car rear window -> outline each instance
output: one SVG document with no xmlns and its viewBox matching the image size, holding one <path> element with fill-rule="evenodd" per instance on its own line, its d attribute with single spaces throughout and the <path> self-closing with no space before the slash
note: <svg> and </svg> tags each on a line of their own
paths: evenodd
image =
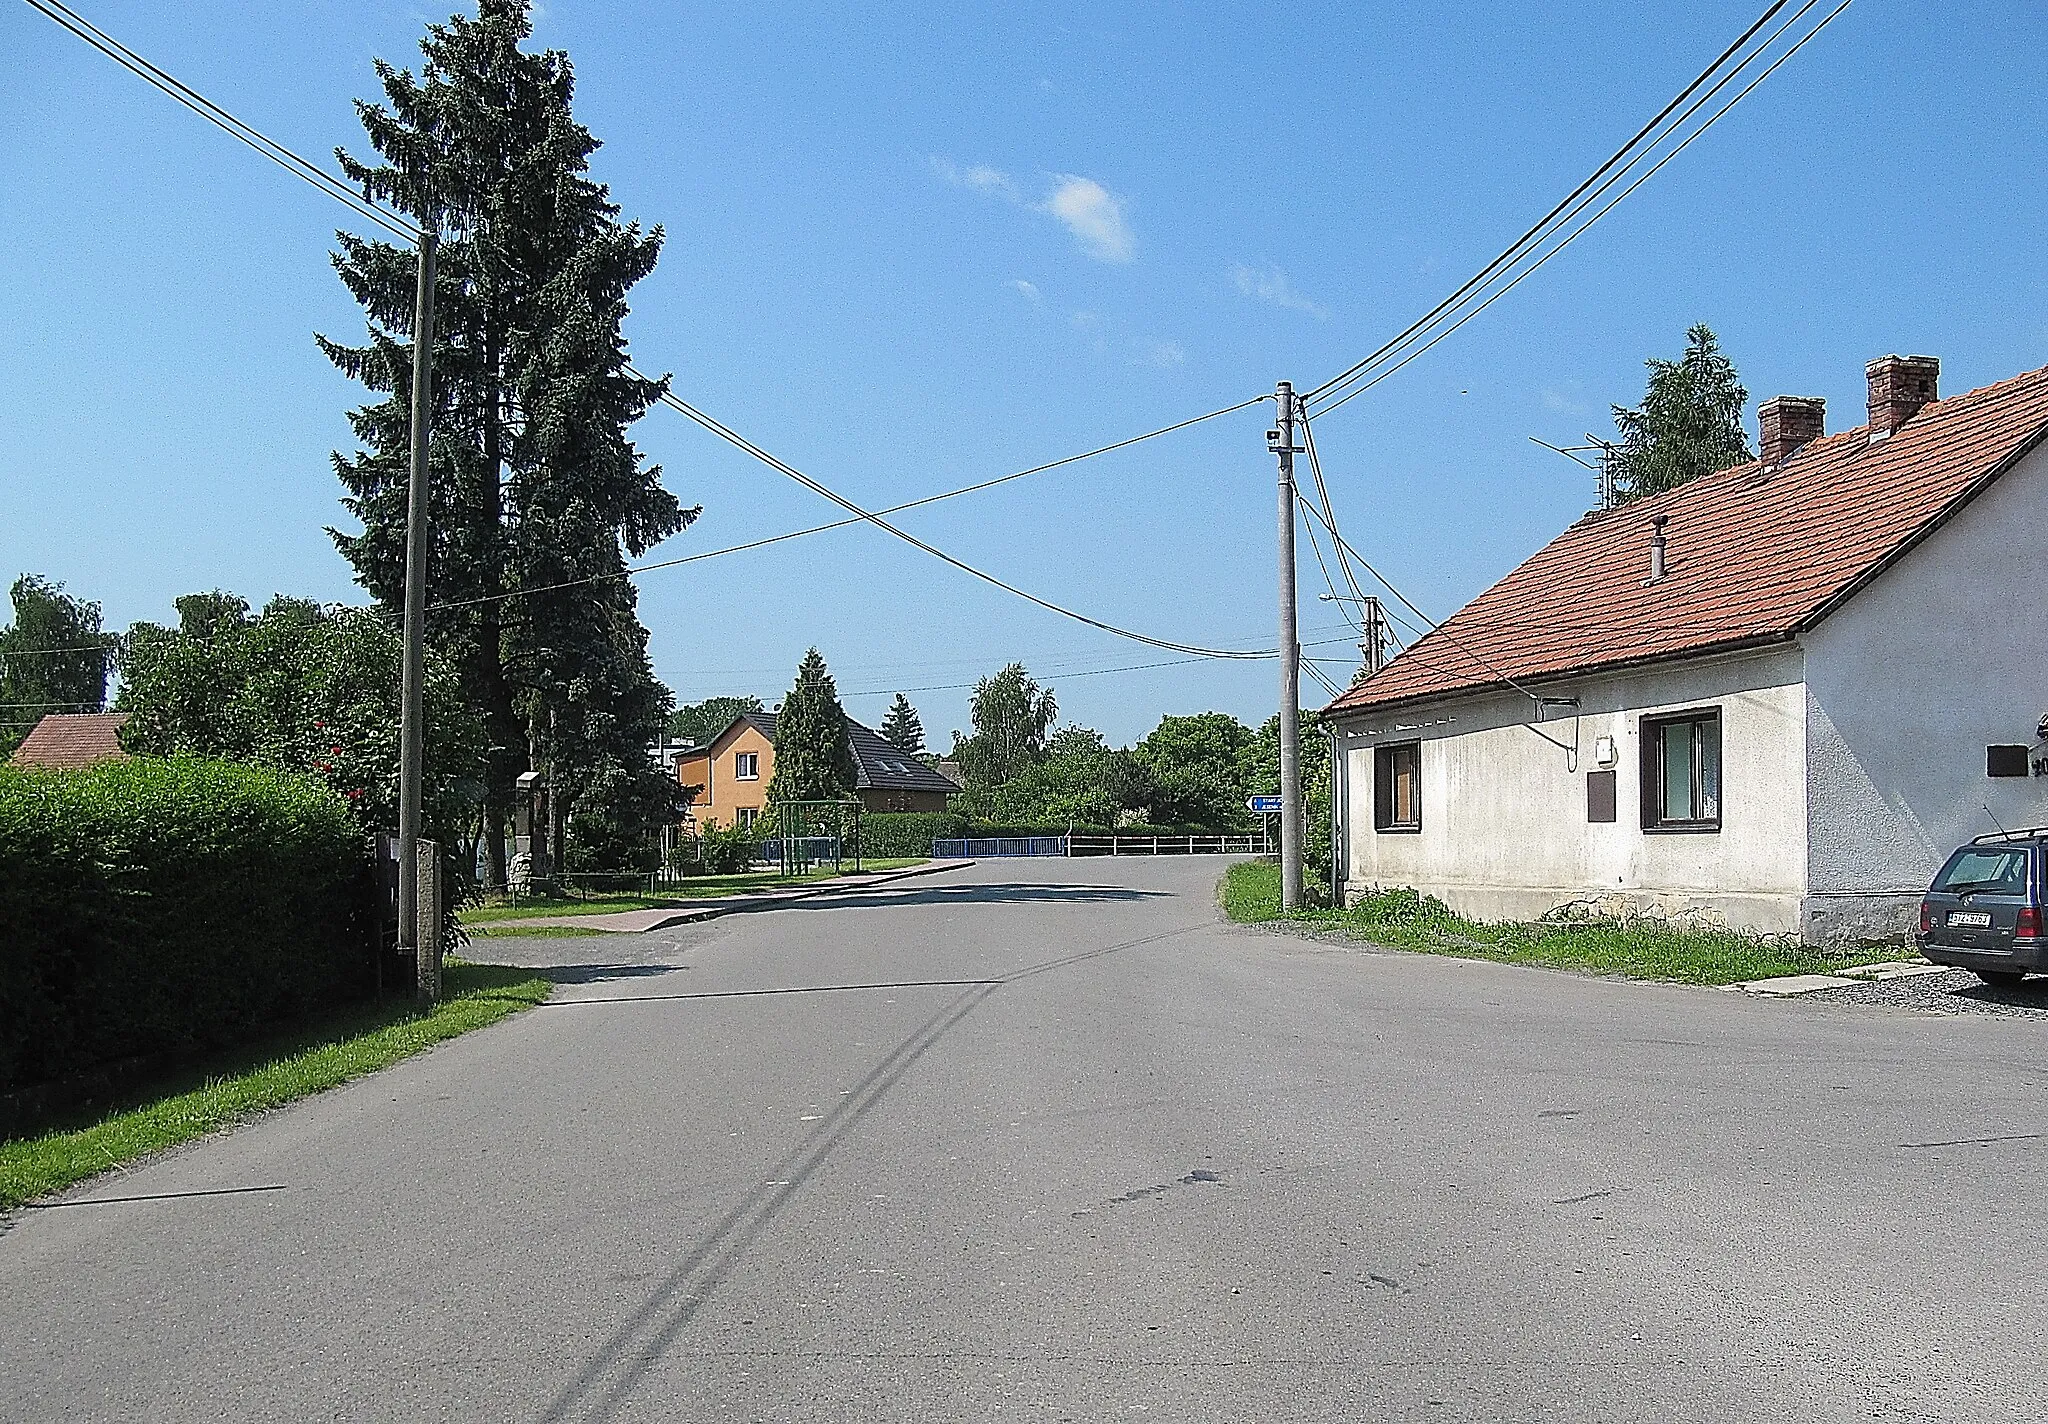
<svg viewBox="0 0 2048 1424">
<path fill-rule="evenodd" d="M 1999 894 L 2016 895 L 2025 894 L 2027 850 L 2023 849 L 1976 847 L 1957 851 L 1938 876 L 1932 889 L 1945 892 L 1978 891 Z"/>
</svg>

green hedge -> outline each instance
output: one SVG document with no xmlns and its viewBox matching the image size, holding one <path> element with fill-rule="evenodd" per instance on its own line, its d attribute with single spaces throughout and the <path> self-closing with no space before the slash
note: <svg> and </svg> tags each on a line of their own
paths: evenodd
<svg viewBox="0 0 2048 1424">
<path fill-rule="evenodd" d="M 967 817 L 952 813 L 868 813 L 861 816 L 862 854 L 870 859 L 931 856 L 933 841 L 940 838 L 956 838 L 969 834 Z"/>
<path fill-rule="evenodd" d="M 368 851 L 344 799 L 314 778 L 214 761 L 138 758 L 71 772 L 0 767 L 0 1091 L 70 1075 L 114 1060 L 212 1047 L 274 1029 L 311 1010 L 366 990 L 373 970 L 373 908 Z"/>
</svg>

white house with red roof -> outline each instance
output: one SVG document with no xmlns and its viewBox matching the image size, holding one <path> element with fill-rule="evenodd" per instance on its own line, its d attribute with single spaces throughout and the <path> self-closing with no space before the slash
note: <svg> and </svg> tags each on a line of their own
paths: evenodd
<svg viewBox="0 0 2048 1424">
<path fill-rule="evenodd" d="M 2048 623 L 2042 606 L 2048 555 L 2048 369 L 1940 400 L 1933 358 L 1888 356 L 1868 365 L 1870 423 L 1830 436 L 1820 400 L 1782 396 L 1761 406 L 1759 459 L 1615 509 L 1594 510 L 1323 713 L 1338 743 L 1337 868 L 1347 898 L 1377 886 L 1413 886 L 1478 919 L 1529 919 L 1575 905 L 1600 914 L 1641 909 L 1816 940 L 1897 934 L 1947 852 L 1976 834 L 2048 823 Z"/>
</svg>

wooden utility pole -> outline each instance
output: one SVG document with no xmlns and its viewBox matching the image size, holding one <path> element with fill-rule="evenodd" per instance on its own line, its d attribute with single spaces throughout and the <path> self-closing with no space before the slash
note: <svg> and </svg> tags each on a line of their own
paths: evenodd
<svg viewBox="0 0 2048 1424">
<path fill-rule="evenodd" d="M 1293 468 L 1296 399 L 1290 382 L 1279 381 L 1275 390 L 1278 409 L 1277 428 L 1269 432 L 1269 447 L 1278 456 L 1278 559 L 1280 698 L 1278 721 L 1280 791 L 1282 908 L 1291 911 L 1301 906 L 1303 885 L 1302 841 L 1303 817 L 1299 771 L 1299 686 L 1300 672 L 1295 555 L 1295 507 L 1297 499 Z"/>
<path fill-rule="evenodd" d="M 399 778 L 398 944 L 401 952 L 412 950 L 417 967 L 416 994 L 424 1006 L 438 997 L 440 978 L 440 937 L 438 920 L 425 937 L 420 934 L 419 854 L 423 772 L 423 731 L 424 623 L 429 514 L 429 449 L 432 403 L 433 297 L 437 234 L 424 222 L 418 250 L 411 401 L 410 465 L 404 595 L 401 688 L 401 760 Z M 428 897 L 438 909 L 440 896 Z"/>
</svg>

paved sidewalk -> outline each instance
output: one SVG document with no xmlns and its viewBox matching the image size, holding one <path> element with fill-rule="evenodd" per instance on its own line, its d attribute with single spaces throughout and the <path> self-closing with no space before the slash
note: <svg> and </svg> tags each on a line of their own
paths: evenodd
<svg viewBox="0 0 2048 1424">
<path fill-rule="evenodd" d="M 955 869 L 974 863 L 968 859 L 949 859 L 898 870 L 843 875 L 795 887 L 738 893 L 720 897 L 708 897 L 685 906 L 624 911 L 605 914 L 550 916 L 484 922 L 474 927 L 486 931 L 498 925 L 579 928 L 618 933 L 640 933 L 713 918 L 737 912 L 764 909 L 829 893 L 840 893 Z"/>
</svg>

